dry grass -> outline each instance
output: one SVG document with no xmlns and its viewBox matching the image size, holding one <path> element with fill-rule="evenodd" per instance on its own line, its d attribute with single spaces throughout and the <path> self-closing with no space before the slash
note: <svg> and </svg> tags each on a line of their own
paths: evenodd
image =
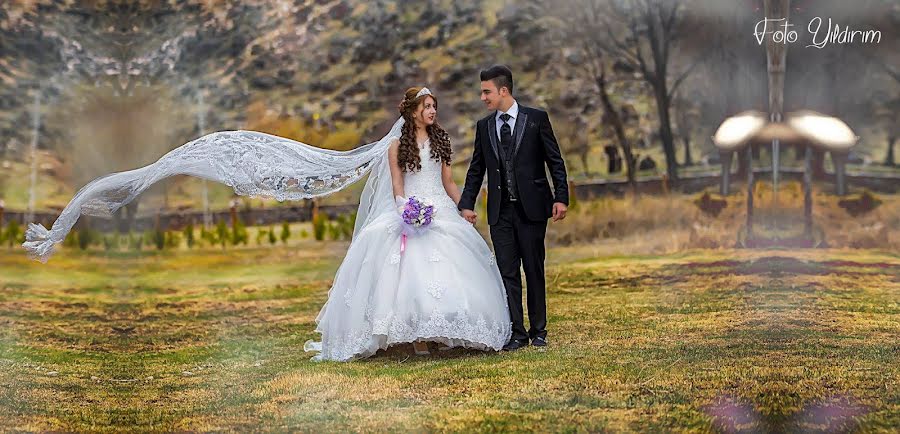
<svg viewBox="0 0 900 434">
<path fill-rule="evenodd" d="M 836 430 L 891 431 L 900 425 L 900 349 L 895 338 L 900 332 L 900 256 L 869 250 L 697 250 L 658 256 L 606 256 L 608 245 L 579 244 L 550 249 L 548 258 L 550 345 L 545 351 L 531 348 L 509 354 L 489 354 L 456 350 L 418 358 L 403 347 L 350 364 L 309 362 L 301 343 L 314 337 L 313 323 L 347 243 L 309 241 L 285 247 L 106 255 L 95 252 L 63 251 L 46 265 L 25 259 L 19 252 L 0 252 L 0 430 L 123 431 L 617 431 L 759 431 Z"/>
<path fill-rule="evenodd" d="M 660 196 L 644 195 L 622 199 L 608 197 L 595 200 L 578 202 L 568 214 L 564 224 L 559 225 L 551 223 L 548 228 L 548 239 L 553 244 L 562 246 L 574 243 L 591 243 L 598 247 L 597 254 L 656 254 L 673 253 L 692 248 L 733 248 L 737 243 L 739 232 L 744 230 L 746 219 L 746 195 L 740 191 L 724 198 L 728 205 L 715 217 L 702 212 L 695 202 L 701 195 L 672 194 Z M 875 195 L 883 202 L 872 211 L 861 216 L 854 217 L 838 205 L 840 197 L 814 189 L 813 215 L 816 232 L 831 247 L 875 248 L 889 250 L 900 248 L 900 197 L 893 195 Z M 776 202 L 770 184 L 757 182 L 754 196 L 755 208 L 754 231 L 787 237 L 802 233 L 803 201 L 801 184 L 791 181 L 782 184 Z"/>
</svg>

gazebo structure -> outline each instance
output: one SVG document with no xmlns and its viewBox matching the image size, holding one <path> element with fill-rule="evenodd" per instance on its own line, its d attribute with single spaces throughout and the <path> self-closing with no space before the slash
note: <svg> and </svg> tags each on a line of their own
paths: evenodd
<svg viewBox="0 0 900 434">
<path fill-rule="evenodd" d="M 769 114 L 758 111 L 747 111 L 728 118 L 720 125 L 712 139 L 722 155 L 722 173 L 721 194 L 728 194 L 731 161 L 735 152 L 746 152 L 747 196 L 746 237 L 751 241 L 753 232 L 753 195 L 754 183 L 752 165 L 752 146 L 772 146 L 772 178 L 774 195 L 777 199 L 780 164 L 780 151 L 782 143 L 806 147 L 803 179 L 804 197 L 804 236 L 809 239 L 812 234 L 812 153 L 814 147 L 831 153 L 836 171 L 837 195 L 846 194 L 845 165 L 847 154 L 858 138 L 842 120 L 811 111 L 800 111 L 783 114 L 787 45 L 775 42 L 773 38 L 768 38 L 766 45 Z M 764 0 L 765 16 L 773 19 L 789 19 L 790 0 Z"/>
<path fill-rule="evenodd" d="M 746 227 L 748 240 L 752 235 L 753 197 L 752 147 L 769 145 L 774 143 L 806 147 L 803 180 L 804 198 L 804 236 L 809 237 L 812 232 L 812 156 L 813 149 L 830 152 L 835 163 L 836 177 L 836 194 L 841 195 L 846 194 L 845 164 L 847 154 L 859 139 L 842 120 L 812 111 L 798 111 L 785 114 L 785 122 L 769 122 L 765 114 L 758 111 L 746 111 L 726 119 L 719 127 L 713 137 L 713 141 L 723 157 L 720 192 L 724 195 L 728 195 L 730 180 L 730 167 L 734 152 L 746 152 L 747 192 L 747 216 Z M 779 178 L 778 165 L 773 163 L 773 189 L 777 190 L 777 183 Z M 773 160 L 777 161 L 778 157 L 773 145 Z"/>
</svg>

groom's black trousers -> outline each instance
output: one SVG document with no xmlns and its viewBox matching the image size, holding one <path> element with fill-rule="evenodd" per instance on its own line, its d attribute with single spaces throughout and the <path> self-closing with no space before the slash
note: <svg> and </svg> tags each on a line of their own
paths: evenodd
<svg viewBox="0 0 900 434">
<path fill-rule="evenodd" d="M 498 267 L 504 282 L 512 324 L 512 339 L 519 340 L 533 339 L 537 337 L 546 337 L 546 305 L 544 269 L 545 253 L 544 240 L 548 221 L 533 222 L 528 220 L 521 206 L 521 202 L 510 202 L 504 194 L 500 204 L 499 218 L 496 224 L 489 227 Z M 520 267 L 524 268 L 527 287 L 527 302 L 530 327 L 527 334 L 524 325 L 524 318 L 522 302 L 522 283 Z"/>
</svg>

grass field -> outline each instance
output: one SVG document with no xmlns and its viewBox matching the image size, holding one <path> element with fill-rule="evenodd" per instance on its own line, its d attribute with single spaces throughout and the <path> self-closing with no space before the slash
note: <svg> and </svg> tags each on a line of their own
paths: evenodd
<svg viewBox="0 0 900 434">
<path fill-rule="evenodd" d="M 900 254 L 873 250 L 697 250 L 662 256 L 600 256 L 588 245 L 551 249 L 548 254 L 549 347 L 497 354 L 455 350 L 421 357 L 401 347 L 367 360 L 344 364 L 310 362 L 302 342 L 313 338 L 314 321 L 348 243 L 303 241 L 290 246 L 220 250 L 126 253 L 61 251 L 45 265 L 27 259 L 21 251 L 0 249 L 0 431 L 342 431 L 701 431 L 896 431 L 900 421 Z"/>
</svg>

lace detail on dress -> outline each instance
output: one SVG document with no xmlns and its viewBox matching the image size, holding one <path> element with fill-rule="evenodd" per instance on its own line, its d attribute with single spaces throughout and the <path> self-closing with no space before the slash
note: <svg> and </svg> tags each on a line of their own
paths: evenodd
<svg viewBox="0 0 900 434">
<path fill-rule="evenodd" d="M 390 264 L 392 265 L 396 265 L 400 263 L 401 256 L 399 253 L 395 253 L 390 256 Z"/>
<path fill-rule="evenodd" d="M 436 299 L 440 299 L 443 294 L 445 290 L 444 286 L 437 282 L 433 282 L 428 285 L 427 291 Z"/>
<path fill-rule="evenodd" d="M 441 257 L 437 249 L 432 249 L 432 251 L 428 259 L 430 263 L 431 262 L 439 262 L 441 258 Z"/>
<path fill-rule="evenodd" d="M 344 301 L 346 306 L 350 307 L 351 306 L 352 298 L 352 288 L 348 287 L 345 292 L 344 297 Z"/>
<path fill-rule="evenodd" d="M 204 136 L 185 146 L 182 152 L 186 155 L 194 153 L 193 158 L 203 158 L 214 169 L 225 184 L 231 186 L 238 195 L 274 197 L 278 201 L 321 196 L 354 182 L 367 173 L 371 161 L 366 161 L 355 167 L 347 166 L 356 162 L 337 155 L 318 154 L 319 161 L 310 159 L 310 164 L 322 174 L 310 175 L 307 167 L 286 168 L 286 163 L 291 161 L 291 152 L 298 155 L 303 148 L 296 148 L 296 143 L 285 138 L 252 131 L 224 131 Z M 210 152 L 211 149 L 228 151 Z"/>
<path fill-rule="evenodd" d="M 346 361 L 369 356 L 379 349 L 395 344 L 413 342 L 417 340 L 429 340 L 449 343 L 453 345 L 484 350 L 491 349 L 499 351 L 505 344 L 511 332 L 511 323 L 507 322 L 488 321 L 485 317 L 471 318 L 465 310 L 444 314 L 436 307 L 427 318 L 411 317 L 408 322 L 396 317 L 391 314 L 374 318 L 368 328 L 349 332 L 341 336 L 330 336 L 328 345 L 315 346 L 321 353 L 313 357 L 313 360 L 335 360 Z"/>
</svg>

